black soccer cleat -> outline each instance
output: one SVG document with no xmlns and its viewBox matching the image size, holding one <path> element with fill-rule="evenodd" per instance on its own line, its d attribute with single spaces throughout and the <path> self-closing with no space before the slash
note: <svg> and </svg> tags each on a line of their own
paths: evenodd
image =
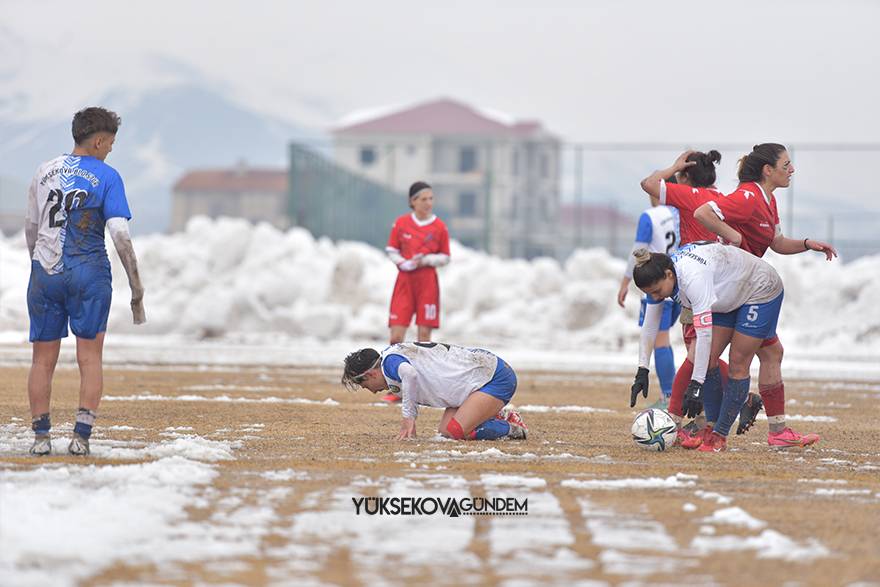
<svg viewBox="0 0 880 587">
<path fill-rule="evenodd" d="M 750 429 L 755 422 L 759 413 L 763 408 L 763 402 L 759 394 L 749 393 L 748 397 L 739 414 L 739 423 L 736 432 L 737 436 L 743 434 Z"/>
</svg>

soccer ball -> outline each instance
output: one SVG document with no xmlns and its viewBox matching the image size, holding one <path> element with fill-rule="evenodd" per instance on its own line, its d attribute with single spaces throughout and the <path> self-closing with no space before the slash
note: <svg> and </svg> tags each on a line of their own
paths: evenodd
<svg viewBox="0 0 880 587">
<path fill-rule="evenodd" d="M 631 430 L 634 442 L 642 448 L 650 450 L 663 451 L 668 447 L 672 446 L 676 438 L 677 431 L 675 422 L 667 412 L 660 409 L 653 408 L 644 410 L 637 415 L 632 425 Z"/>
</svg>

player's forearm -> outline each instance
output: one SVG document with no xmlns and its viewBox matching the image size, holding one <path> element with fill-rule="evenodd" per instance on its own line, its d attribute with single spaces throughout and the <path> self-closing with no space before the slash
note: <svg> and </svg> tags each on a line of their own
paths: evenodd
<svg viewBox="0 0 880 587">
<path fill-rule="evenodd" d="M 726 241 L 737 246 L 741 245 L 742 239 L 742 235 L 737 231 L 727 224 L 719 217 L 718 212 L 709 202 L 702 205 L 695 210 L 693 215 L 696 220 L 708 230 L 720 236 Z"/>
<path fill-rule="evenodd" d="M 642 188 L 652 199 L 652 205 L 655 198 L 660 198 L 660 182 L 673 175 L 676 170 L 673 166 L 665 169 L 656 171 L 641 181 L 640 184 Z"/>
<path fill-rule="evenodd" d="M 132 295 L 133 301 L 142 299 L 144 291 L 139 272 L 137 260 L 130 237 L 126 236 L 118 236 L 113 239 L 115 247 L 127 276 Z"/>
<path fill-rule="evenodd" d="M 712 332 L 711 311 L 694 315 L 694 325 L 696 334 L 694 364 L 693 373 L 691 379 L 703 383 L 707 372 L 710 357 L 712 340 Z"/>
<path fill-rule="evenodd" d="M 440 253 L 434 254 L 429 254 L 422 257 L 421 262 L 421 266 L 426 266 L 439 267 L 447 265 L 450 261 L 450 256 L 446 254 Z"/>
<path fill-rule="evenodd" d="M 24 231 L 30 258 L 33 259 L 34 252 L 38 234 L 38 225 L 27 219 L 25 222 L 25 227 Z"/>
<path fill-rule="evenodd" d="M 389 258 L 395 265 L 399 265 L 405 261 L 404 257 L 400 253 L 398 249 L 391 247 L 386 247 L 386 253 Z"/>
<path fill-rule="evenodd" d="M 782 235 L 777 235 L 771 243 L 771 249 L 776 253 L 788 255 L 802 253 L 809 250 L 805 244 L 805 240 L 794 239 L 786 237 Z"/>
<path fill-rule="evenodd" d="M 650 360 L 652 355 L 662 316 L 664 304 L 661 303 L 657 304 L 647 304 L 641 333 L 639 351 L 639 367 L 650 368 Z"/>
<path fill-rule="evenodd" d="M 416 419 L 418 415 L 418 408 L 416 398 L 417 374 L 414 368 L 407 364 L 401 364 L 399 370 L 399 374 L 401 378 L 401 409 L 403 418 Z"/>
</svg>

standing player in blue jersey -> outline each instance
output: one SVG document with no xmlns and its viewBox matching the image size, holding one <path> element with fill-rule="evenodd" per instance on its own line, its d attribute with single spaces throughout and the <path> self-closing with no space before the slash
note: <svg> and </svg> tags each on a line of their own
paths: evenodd
<svg viewBox="0 0 880 587">
<path fill-rule="evenodd" d="M 643 211 L 639 218 L 633 252 L 644 248 L 656 253 L 671 254 L 677 249 L 680 243 L 679 214 L 678 209 L 662 205 L 658 205 Z M 676 369 L 673 350 L 670 345 L 669 330 L 679 317 L 681 306 L 675 301 L 670 299 L 665 301 L 660 326 L 655 340 L 654 353 L 657 375 L 660 382 L 662 397 L 650 407 L 667 409 L 672 392 Z M 618 304 L 623 308 L 626 299 L 636 257 L 630 254 L 617 297 Z M 639 326 L 643 326 L 646 308 L 646 298 L 642 297 L 639 319 Z"/>
<path fill-rule="evenodd" d="M 77 340 L 77 358 L 81 379 L 78 410 L 73 435 L 68 447 L 71 454 L 88 456 L 90 436 L 103 390 L 102 353 L 111 300 L 111 269 L 104 242 L 105 229 L 108 229 L 127 275 L 132 294 L 131 308 L 135 325 L 145 322 L 142 286 L 128 228 L 131 216 L 120 174 L 104 162 L 112 149 L 121 120 L 115 113 L 99 107 L 90 107 L 76 113 L 71 124 L 75 145 L 72 153 L 59 156 L 41 165 L 29 186 L 25 233 L 32 264 L 27 296 L 33 357 L 28 379 L 28 390 L 35 440 L 30 452 L 35 455 L 51 454 L 50 423 L 51 384 L 60 349 L 61 339 L 68 335 L 68 322 Z"/>
<path fill-rule="evenodd" d="M 348 355 L 345 360 L 342 383 L 351 390 L 360 386 L 374 393 L 388 389 L 398 390 L 402 398 L 402 420 L 398 440 L 416 437 L 416 421 L 419 405 L 446 408 L 437 430 L 441 435 L 458 440 L 526 439 L 527 429 L 520 415 L 508 404 L 516 391 L 517 379 L 511 366 L 489 351 L 441 343 L 416 342 L 393 344 L 380 353 L 372 348 L 361 349 Z"/>
</svg>

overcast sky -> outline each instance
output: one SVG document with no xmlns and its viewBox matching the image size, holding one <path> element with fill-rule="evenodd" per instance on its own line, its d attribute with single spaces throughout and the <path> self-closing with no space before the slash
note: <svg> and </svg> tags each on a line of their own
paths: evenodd
<svg viewBox="0 0 880 587">
<path fill-rule="evenodd" d="M 565 139 L 595 141 L 650 141 L 727 142 L 880 141 L 880 40 L 880 2 L 870 0 L 800 1 L 739 0 L 735 1 L 471 1 L 269 2 L 198 2 L 154 0 L 144 3 L 105 1 L 43 2 L 0 0 L 0 90 L 0 111 L 25 116 L 69 116 L 86 98 L 99 96 L 117 85 L 156 85 L 176 78 L 201 78 L 225 88 L 237 100 L 304 125 L 326 129 L 352 110 L 449 96 L 524 118 L 537 118 Z"/>
</svg>

